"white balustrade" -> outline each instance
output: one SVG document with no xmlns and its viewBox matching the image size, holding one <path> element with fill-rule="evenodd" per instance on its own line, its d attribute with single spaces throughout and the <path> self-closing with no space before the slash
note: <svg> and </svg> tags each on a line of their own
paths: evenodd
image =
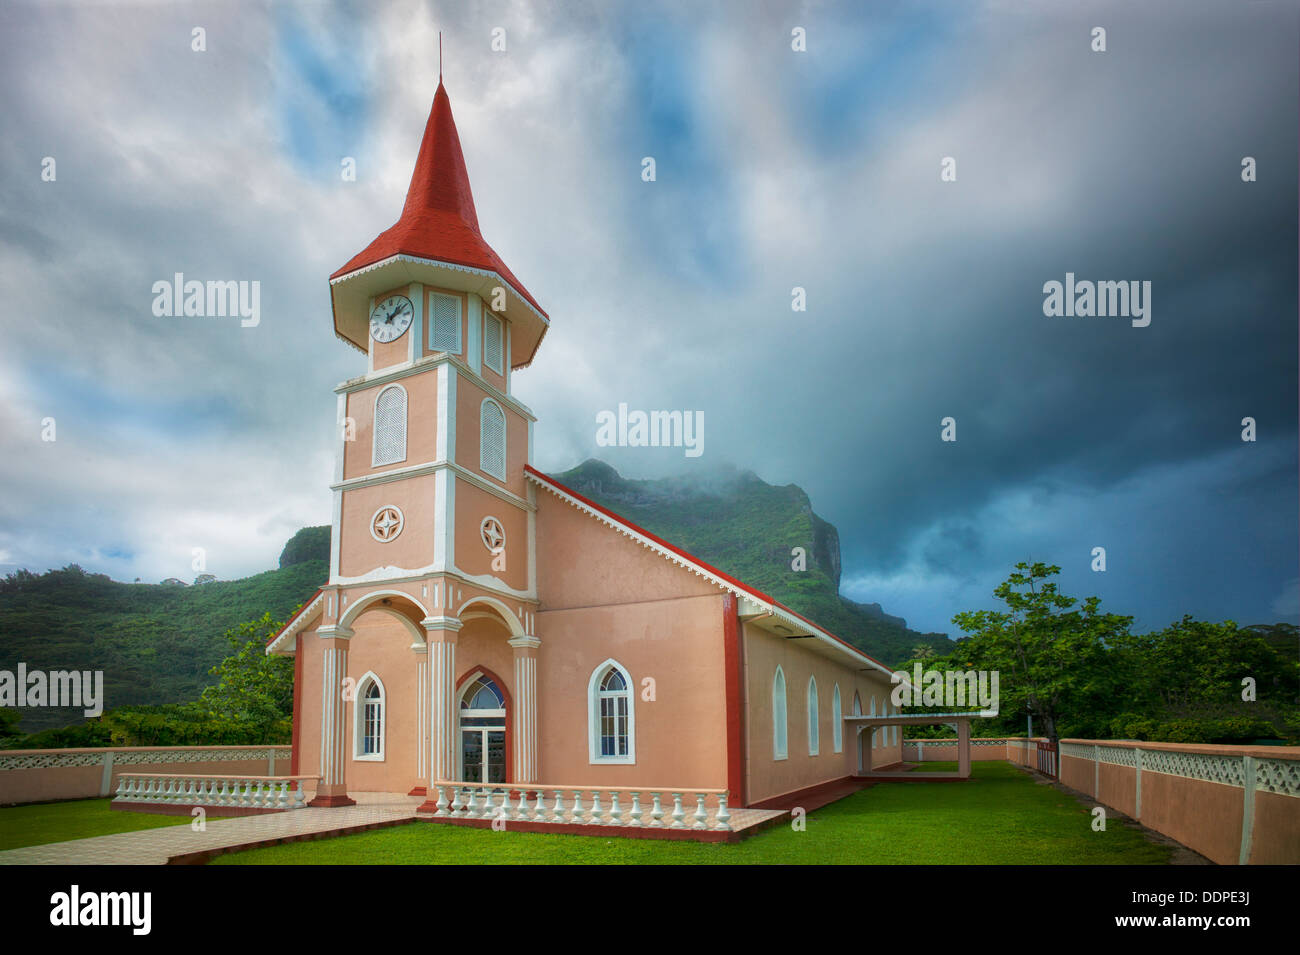
<svg viewBox="0 0 1300 955">
<path fill-rule="evenodd" d="M 146 774 L 123 773 L 119 775 L 114 802 L 127 803 L 220 807 L 242 807 L 271 810 L 303 809 L 306 805 L 304 781 L 319 780 L 318 776 L 232 776 L 210 775 Z"/>
<path fill-rule="evenodd" d="M 558 825 L 586 825 L 625 828 L 662 828 L 731 831 L 728 793 L 724 790 L 709 790 L 606 787 L 584 787 L 455 781 L 440 781 L 433 784 L 432 793 L 436 795 L 434 818 L 519 821 Z M 665 823 L 665 802 L 671 799 L 670 822 Z M 683 805 L 692 799 L 695 805 L 688 811 Z"/>
</svg>

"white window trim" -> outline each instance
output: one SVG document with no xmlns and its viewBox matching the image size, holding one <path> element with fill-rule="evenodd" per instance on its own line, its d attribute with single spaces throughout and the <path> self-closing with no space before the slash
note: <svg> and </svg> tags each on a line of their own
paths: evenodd
<svg viewBox="0 0 1300 955">
<path fill-rule="evenodd" d="M 483 336 L 484 365 L 490 370 L 500 375 L 504 375 L 505 351 L 505 340 L 506 326 L 505 321 L 485 308 L 483 312 L 484 327 Z M 501 332 L 498 338 L 499 346 L 495 355 L 496 365 L 492 362 L 493 355 L 489 354 L 487 346 L 487 327 L 489 322 L 496 323 Z"/>
<path fill-rule="evenodd" d="M 810 677 L 807 689 L 806 702 L 808 713 L 808 747 L 810 756 L 819 756 L 820 738 L 820 710 L 818 693 L 815 677 Z"/>
<path fill-rule="evenodd" d="M 843 752 L 843 731 L 842 720 L 843 716 L 842 695 L 838 683 L 834 683 L 832 698 L 832 730 L 833 752 L 838 754 Z"/>
<path fill-rule="evenodd" d="M 782 667 L 778 665 L 773 677 L 772 688 L 773 748 L 773 761 L 787 760 L 788 756 L 788 682 L 785 677 Z M 778 678 L 779 680 L 781 704 L 780 708 L 781 721 L 777 719 L 778 712 L 777 699 Z"/>
<path fill-rule="evenodd" d="M 407 460 L 408 450 L 409 418 L 409 394 L 401 384 L 390 384 L 377 391 L 372 412 L 372 467 L 384 466 L 403 463 Z M 402 447 L 401 457 L 393 460 L 380 462 L 377 458 L 378 442 L 378 405 L 382 396 L 390 390 L 399 390 L 403 396 Z"/>
<path fill-rule="evenodd" d="M 463 328 L 464 324 L 464 314 L 463 301 L 460 296 L 441 292 L 428 291 L 427 316 L 428 323 L 427 336 L 427 347 L 430 352 L 442 352 L 459 355 L 463 352 L 464 344 Z M 434 309 L 432 305 L 433 299 L 439 296 L 452 299 L 456 302 L 457 317 L 456 322 L 456 346 L 454 350 L 437 348 L 435 344 L 436 338 L 434 326 Z"/>
<path fill-rule="evenodd" d="M 490 397 L 485 397 L 480 406 L 480 433 L 479 437 L 480 451 L 479 469 L 484 473 L 502 482 L 506 481 L 508 443 L 508 419 L 501 405 L 494 399 Z M 484 466 L 484 431 L 483 424 L 484 410 L 489 403 L 501 414 L 502 429 L 501 468 L 500 474 L 489 470 Z"/>
<path fill-rule="evenodd" d="M 356 682 L 357 691 L 354 700 L 354 734 L 353 761 L 383 762 L 385 758 L 386 742 L 386 734 L 388 726 L 387 699 L 386 690 L 383 683 L 373 671 L 369 671 Z M 364 739 L 365 713 L 365 694 L 368 684 L 372 680 L 379 690 L 380 726 L 378 752 L 373 754 L 364 754 L 362 750 Z"/>
<path fill-rule="evenodd" d="M 614 764 L 635 764 L 635 746 L 636 742 L 635 725 L 635 686 L 628 670 L 614 659 L 609 658 L 593 669 L 588 685 L 589 763 L 593 765 Z M 627 717 L 628 729 L 628 753 L 624 756 L 605 756 L 600 753 L 600 724 L 599 683 L 610 668 L 618 670 L 622 676 L 627 687 L 628 711 Z"/>
</svg>

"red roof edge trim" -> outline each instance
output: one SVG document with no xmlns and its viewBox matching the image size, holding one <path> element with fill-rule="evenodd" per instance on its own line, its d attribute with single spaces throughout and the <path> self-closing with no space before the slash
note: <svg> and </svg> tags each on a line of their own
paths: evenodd
<svg viewBox="0 0 1300 955">
<path fill-rule="evenodd" d="M 323 593 L 324 587 L 317 589 L 309 599 L 304 603 L 266 643 L 267 647 L 271 646 L 302 614 L 308 610 Z"/>
<path fill-rule="evenodd" d="M 855 653 L 869 660 L 886 671 L 893 672 L 892 668 L 844 640 L 808 618 L 776 600 L 769 595 L 733 577 L 610 510 L 600 505 L 530 465 L 525 465 L 525 471 L 593 509 L 678 555 L 751 595 L 768 603 L 816 629 Z"/>
</svg>

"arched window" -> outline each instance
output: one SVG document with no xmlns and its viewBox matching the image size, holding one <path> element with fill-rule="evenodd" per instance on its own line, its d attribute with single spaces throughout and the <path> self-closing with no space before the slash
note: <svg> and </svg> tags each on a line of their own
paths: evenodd
<svg viewBox="0 0 1300 955">
<path fill-rule="evenodd" d="M 480 470 L 504 482 L 506 471 L 506 422 L 504 413 L 501 408 L 494 400 L 487 398 L 482 402 L 480 416 Z"/>
<path fill-rule="evenodd" d="M 480 676 L 462 693 L 461 706 L 462 717 L 497 716 L 504 716 L 505 710 L 504 697 L 495 682 L 485 676 Z"/>
<path fill-rule="evenodd" d="M 835 684 L 833 689 L 832 702 L 832 725 L 833 749 L 835 753 L 841 753 L 843 748 L 842 721 L 842 700 L 839 685 Z"/>
<path fill-rule="evenodd" d="M 356 724 L 354 735 L 354 756 L 357 760 L 382 761 L 384 757 L 385 722 L 385 692 L 381 680 L 372 673 L 368 673 L 358 682 L 355 700 Z"/>
<path fill-rule="evenodd" d="M 855 690 L 853 704 L 853 715 L 857 716 L 862 714 L 862 706 L 859 693 Z"/>
<path fill-rule="evenodd" d="M 778 760 L 787 759 L 787 723 L 786 682 L 782 668 L 778 666 L 773 680 L 772 701 L 773 727 L 773 759 Z"/>
<path fill-rule="evenodd" d="M 618 661 L 609 659 L 593 670 L 589 683 L 589 762 L 594 763 L 610 763 L 631 764 L 635 762 L 634 702 L 631 675 Z"/>
<path fill-rule="evenodd" d="M 808 728 L 808 745 L 809 755 L 819 755 L 820 728 L 819 721 L 819 705 L 817 689 L 815 678 L 810 677 L 807 694 Z"/>
<path fill-rule="evenodd" d="M 372 465 L 377 466 L 397 463 L 406 460 L 407 410 L 407 392 L 399 385 L 390 385 L 380 391 L 375 401 L 373 439 Z"/>
</svg>

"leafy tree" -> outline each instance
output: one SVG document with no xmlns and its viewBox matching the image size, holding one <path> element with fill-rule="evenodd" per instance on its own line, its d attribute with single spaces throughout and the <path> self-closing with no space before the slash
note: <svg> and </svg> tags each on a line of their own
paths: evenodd
<svg viewBox="0 0 1300 955">
<path fill-rule="evenodd" d="M 1001 710 L 1032 714 L 1050 740 L 1059 739 L 1062 721 L 1102 706 L 1115 687 L 1114 676 L 1106 665 L 1107 645 L 1126 634 L 1133 618 L 1101 612 L 1099 598 L 1089 597 L 1076 609 L 1077 599 L 1061 594 L 1052 578 L 1061 571 L 1058 566 L 1021 562 L 993 594 L 1007 605 L 1006 611 L 986 610 L 958 613 L 952 621 L 969 636 L 958 641 L 958 649 L 947 659 L 954 668 L 999 670 Z"/>
<path fill-rule="evenodd" d="M 1116 655 L 1132 684 L 1131 703 L 1178 718 L 1242 715 L 1259 716 L 1256 712 L 1242 711 L 1243 705 L 1253 711 L 1259 707 L 1242 700 L 1242 679 L 1253 678 L 1260 699 L 1285 704 L 1297 685 L 1298 664 L 1280 655 L 1259 632 L 1239 629 L 1234 622 L 1210 623 L 1186 617 L 1163 630 L 1141 635 L 1125 635 L 1116 645 Z"/>
<path fill-rule="evenodd" d="M 209 671 L 217 680 L 216 685 L 207 687 L 200 696 L 200 704 L 217 720 L 269 729 L 276 723 L 292 717 L 294 668 L 292 661 L 283 657 L 269 655 L 264 651 L 268 640 L 283 627 L 266 612 L 260 619 L 240 625 L 224 634 L 235 652 Z"/>
<path fill-rule="evenodd" d="M 0 708 L 0 745 L 3 745 L 3 741 L 20 737 L 22 734 L 18 727 L 22 716 L 16 708 Z"/>
</svg>

